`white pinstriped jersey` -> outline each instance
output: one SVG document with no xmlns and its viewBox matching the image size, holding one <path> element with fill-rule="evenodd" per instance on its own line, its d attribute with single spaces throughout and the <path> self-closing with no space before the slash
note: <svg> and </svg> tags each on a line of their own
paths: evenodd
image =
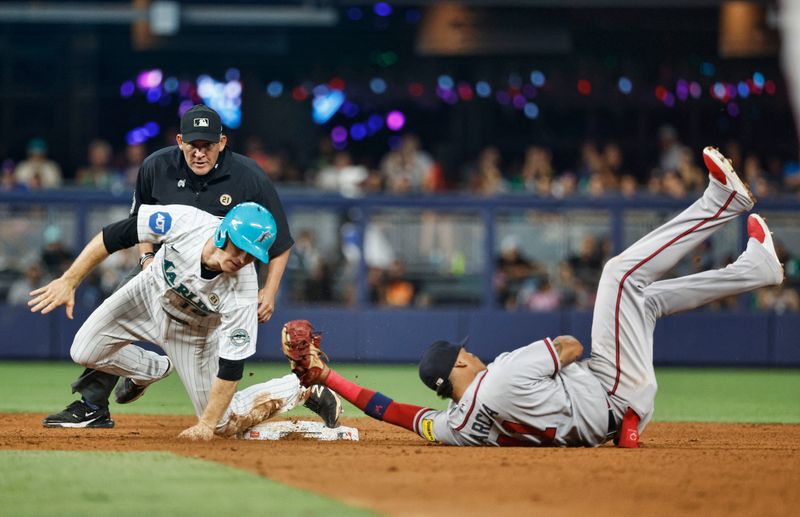
<svg viewBox="0 0 800 517">
<path fill-rule="evenodd" d="M 573 363 L 562 369 L 551 340 L 546 338 L 513 351 L 501 354 L 482 372 L 478 374 L 458 402 L 451 401 L 447 410 L 441 411 L 426 409 L 419 412 L 414 419 L 414 431 L 427 440 L 453 445 L 505 445 L 558 446 L 599 445 L 607 441 L 609 413 L 605 391 L 598 380 L 580 363 Z"/>
<path fill-rule="evenodd" d="M 220 219 L 196 208 L 183 205 L 141 205 L 137 218 L 138 241 L 163 244 L 157 253 L 152 264 L 144 272 L 152 280 L 151 287 L 157 290 L 162 308 L 169 316 L 192 325 L 215 328 L 219 344 L 219 357 L 231 360 L 240 360 L 251 356 L 255 351 L 257 336 L 257 317 L 258 283 L 254 265 L 250 264 L 233 274 L 222 273 L 209 280 L 201 277 L 201 257 L 203 248 L 209 237 L 213 236 L 220 223 Z"/>
</svg>

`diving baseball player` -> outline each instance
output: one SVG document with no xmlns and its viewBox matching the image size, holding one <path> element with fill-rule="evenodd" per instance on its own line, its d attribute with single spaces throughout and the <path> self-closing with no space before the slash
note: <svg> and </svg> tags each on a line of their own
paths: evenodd
<svg viewBox="0 0 800 517">
<path fill-rule="evenodd" d="M 215 435 L 232 436 L 277 413 L 289 410 L 309 396 L 293 374 L 236 392 L 237 383 L 242 377 L 245 359 L 255 352 L 258 322 L 258 283 L 253 262 L 257 259 L 266 264 L 277 232 L 275 220 L 269 211 L 257 203 L 248 202 L 234 206 L 222 220 L 198 209 L 182 205 L 142 205 L 136 217 L 106 226 L 85 248 L 64 275 L 31 293 L 30 310 L 45 314 L 65 304 L 67 316 L 72 319 L 75 291 L 83 278 L 111 253 L 143 241 L 162 245 L 152 264 L 111 296 L 92 313 L 76 334 L 70 352 L 75 363 L 125 378 L 122 397 L 128 402 L 140 397 L 147 386 L 177 370 L 200 421 L 179 436 L 193 440 L 209 440 Z M 152 342 L 162 347 L 167 355 L 163 356 L 134 345 L 133 341 Z"/>
<path fill-rule="evenodd" d="M 726 159 L 714 148 L 705 148 L 704 159 L 712 179 L 701 198 L 683 212 L 644 237 L 605 265 L 599 284 L 593 319 L 591 358 L 576 363 L 584 348 L 578 340 L 569 336 L 541 339 L 514 351 L 501 354 L 488 367 L 462 346 L 437 340 L 424 352 L 418 369 L 423 382 L 441 396 L 452 400 L 445 412 L 396 402 L 384 395 L 356 385 L 328 367 L 319 356 L 319 338 L 310 341 L 297 331 L 300 322 L 289 322 L 284 328 L 283 350 L 304 385 L 325 384 L 370 416 L 411 430 L 430 441 L 454 445 L 598 446 L 612 439 L 621 447 L 638 447 L 639 436 L 652 417 L 657 384 L 652 363 L 653 333 L 658 317 L 695 308 L 714 300 L 782 282 L 784 274 L 764 219 L 751 214 L 747 221 L 749 240 L 745 251 L 728 267 L 668 280 L 657 280 L 692 249 L 725 224 L 753 207 L 755 200 Z"/>
</svg>

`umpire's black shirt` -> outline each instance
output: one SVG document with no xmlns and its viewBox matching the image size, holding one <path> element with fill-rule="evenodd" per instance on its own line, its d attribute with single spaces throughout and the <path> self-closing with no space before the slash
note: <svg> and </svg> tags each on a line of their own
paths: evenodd
<svg viewBox="0 0 800 517">
<path fill-rule="evenodd" d="M 135 215 L 142 204 L 158 205 L 179 204 L 192 206 L 221 217 L 237 204 L 248 201 L 256 202 L 267 208 L 272 214 L 276 222 L 277 230 L 276 240 L 269 251 L 270 259 L 280 255 L 294 245 L 282 204 L 272 183 L 263 170 L 251 159 L 226 148 L 220 154 L 215 168 L 206 175 L 198 176 L 189 168 L 179 147 L 173 146 L 155 152 L 145 159 L 139 171 L 130 214 Z"/>
</svg>

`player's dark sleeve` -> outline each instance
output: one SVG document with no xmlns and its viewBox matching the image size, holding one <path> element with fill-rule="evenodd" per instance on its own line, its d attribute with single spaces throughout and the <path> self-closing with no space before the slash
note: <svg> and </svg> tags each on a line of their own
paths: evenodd
<svg viewBox="0 0 800 517">
<path fill-rule="evenodd" d="M 134 216 L 118 222 L 110 224 L 104 227 L 102 231 L 103 241 L 106 249 L 110 255 L 119 250 L 131 247 L 139 243 L 137 224 L 137 217 Z"/>
<path fill-rule="evenodd" d="M 152 194 L 154 175 L 152 160 L 146 160 L 140 167 L 137 175 L 136 182 L 130 214 L 131 216 L 135 216 L 142 204 L 158 204 L 153 199 Z"/>
<path fill-rule="evenodd" d="M 228 381 L 237 381 L 242 380 L 245 361 L 243 360 L 232 360 L 221 358 L 219 358 L 219 366 L 217 376 L 220 379 Z"/>
<path fill-rule="evenodd" d="M 277 233 L 276 239 L 269 251 L 269 255 L 270 259 L 279 256 L 292 247 L 294 243 L 290 230 L 283 205 L 274 186 L 270 180 L 264 176 L 259 183 L 260 184 L 259 195 L 255 201 L 269 209 L 274 218 L 276 223 Z"/>
<path fill-rule="evenodd" d="M 430 410 L 424 407 L 396 402 L 381 393 L 364 388 L 343 377 L 331 369 L 329 375 L 323 383 L 328 387 L 373 418 L 399 426 L 416 433 L 415 425 L 415 418 L 420 412 Z"/>
</svg>

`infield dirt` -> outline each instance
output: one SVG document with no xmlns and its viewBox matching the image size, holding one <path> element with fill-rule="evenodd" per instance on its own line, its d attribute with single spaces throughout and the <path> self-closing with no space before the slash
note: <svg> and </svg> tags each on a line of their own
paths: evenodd
<svg viewBox="0 0 800 517">
<path fill-rule="evenodd" d="M 594 449 L 518 448 L 460 448 L 429 445 L 413 433 L 366 418 L 345 419 L 343 423 L 360 429 L 361 442 L 318 442 L 295 438 L 278 442 L 219 440 L 200 444 L 179 441 L 176 434 L 196 421 L 193 417 L 116 415 L 116 429 L 44 429 L 40 424 L 43 414 L 2 414 L 0 420 L 0 449 L 30 450 L 163 451 L 224 463 L 296 487 L 320 493 L 352 505 L 369 508 L 388 515 L 531 515 L 562 516 L 585 515 L 643 516 L 662 515 L 791 515 L 800 507 L 800 425 L 665 423 L 652 423 L 642 437 L 643 446 L 637 450 L 624 450 L 606 446 Z"/>
</svg>

